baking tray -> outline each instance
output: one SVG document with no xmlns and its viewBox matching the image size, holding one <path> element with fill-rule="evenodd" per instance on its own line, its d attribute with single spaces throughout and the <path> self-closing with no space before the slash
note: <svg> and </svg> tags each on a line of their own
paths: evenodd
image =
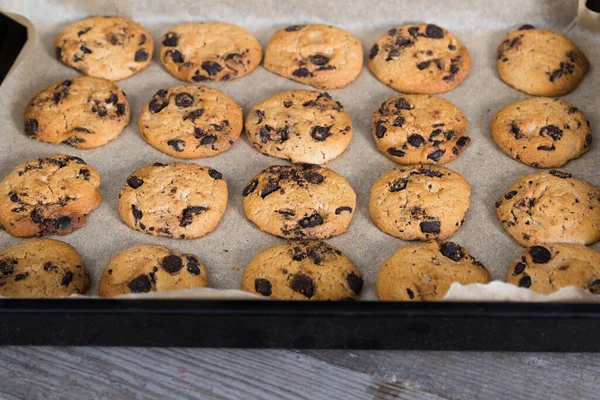
<svg viewBox="0 0 600 400">
<path fill-rule="evenodd" d="M 459 302 L 430 303 L 330 302 L 302 302 L 223 300 L 117 300 L 85 299 L 32 300 L 0 299 L 0 345 L 70 345 L 234 347 L 331 348 L 528 351 L 599 351 L 600 345 L 595 338 L 600 326 L 600 305 L 590 304 Z"/>
</svg>

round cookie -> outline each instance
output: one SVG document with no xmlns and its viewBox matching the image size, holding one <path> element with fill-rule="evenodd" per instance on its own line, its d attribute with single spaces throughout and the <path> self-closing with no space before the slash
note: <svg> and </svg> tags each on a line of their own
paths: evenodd
<svg viewBox="0 0 600 400">
<path fill-rule="evenodd" d="M 150 64 L 154 49 L 154 42 L 151 35 L 143 26 L 129 19 L 120 17 L 93 17 L 75 23 L 64 28 L 57 36 L 54 44 L 58 60 L 80 71 L 86 75 L 115 81 L 125 79 L 142 70 Z"/>
<path fill-rule="evenodd" d="M 262 231 L 285 238 L 323 239 L 344 233 L 350 224 L 356 205 L 356 195 L 349 183 L 344 177 L 327 168 L 307 164 L 288 166 L 271 166 L 254 177 L 243 190 L 243 203 L 246 217 Z"/>
<path fill-rule="evenodd" d="M 427 95 L 403 95 L 389 98 L 373 114 L 371 122 L 371 132 L 379 150 L 390 159 L 400 164 L 406 165 L 420 163 L 431 163 L 444 164 L 454 160 L 459 156 L 471 140 L 467 133 L 468 120 L 462 112 L 450 102 L 438 97 Z"/>
<path fill-rule="evenodd" d="M 429 242 L 405 246 L 397 250 L 379 269 L 376 281 L 376 289 L 379 300 L 386 301 L 432 301 L 441 300 L 446 294 L 452 283 L 456 282 L 464 285 L 476 283 L 490 283 L 490 275 L 487 269 L 476 259 L 468 254 L 465 248 L 454 242 L 447 242 L 429 241 Z"/>
<path fill-rule="evenodd" d="M 167 164 L 155 163 L 136 170 L 128 178 L 119 196 L 119 213 L 123 221 L 132 229 L 156 236 L 163 236 L 182 239 L 189 239 L 202 237 L 215 229 L 226 208 L 228 197 L 227 185 L 221 174 L 214 169 L 193 164 L 176 162 Z"/>
<path fill-rule="evenodd" d="M 510 157 L 532 167 L 549 168 L 562 166 L 572 159 L 577 158 L 586 152 L 592 141 L 592 136 L 589 122 L 582 111 L 562 100 L 539 97 L 528 99 L 508 105 L 498 112 L 491 121 L 491 132 L 495 142 Z"/>
<path fill-rule="evenodd" d="M 369 204 L 369 211 L 374 222 L 381 231 L 404 240 L 428 240 L 436 238 L 441 240 L 452 236 L 463 223 L 466 212 L 470 205 L 471 187 L 463 176 L 456 172 L 445 167 L 430 165 L 414 165 L 401 167 L 389 171 L 382 175 L 373 185 Z"/>
<path fill-rule="evenodd" d="M 563 287 L 572 286 L 583 289 L 595 294 L 600 294 L 600 252 L 582 245 L 563 243 L 556 243 L 548 246 L 534 246 L 524 250 L 507 271 L 506 278 L 507 283 L 530 289 L 541 294 L 550 294 Z"/>
<path fill-rule="evenodd" d="M 260 63 L 262 56 L 262 48 L 257 39 L 244 29 L 236 25 L 222 22 L 213 22 L 211 23 L 189 23 L 178 25 L 170 29 L 163 37 L 160 52 L 160 59 L 167 71 L 178 79 L 189 82 L 198 82 L 208 80 L 218 81 L 235 79 L 246 75 L 255 69 Z"/>
<path fill-rule="evenodd" d="M 86 149 L 100 147 L 119 136 L 130 120 L 130 108 L 125 95 L 118 86 L 108 80 L 89 77 L 77 77 L 55 83 L 32 98 L 25 109 L 24 118 L 24 132 L 27 137 L 54 144 L 63 143 L 79 149 Z"/>
<path fill-rule="evenodd" d="M 173 157 L 182 158 L 196 158 L 214 156 L 230 148 L 239 137 L 243 127 L 243 115 L 241 106 L 221 91 L 207 86 L 180 86 L 159 90 L 145 106 L 138 118 L 138 126 L 141 134 L 145 141 L 158 150 Z"/>
<path fill-rule="evenodd" d="M 363 288 L 363 280 L 359 271 L 348 257 L 336 248 L 322 241 L 312 240 L 302 240 L 274 246 L 260 251 L 248 264 L 242 278 L 242 290 L 276 300 L 318 300 L 323 301 L 356 300 Z"/>
<path fill-rule="evenodd" d="M 360 41 L 350 33 L 337 27 L 323 24 L 312 24 L 308 25 L 293 25 L 277 31 L 271 38 L 265 52 L 264 66 L 269 71 L 292 80 L 321 89 L 342 88 L 357 78 L 362 69 L 363 63 L 363 50 Z"/>
<path fill-rule="evenodd" d="M 84 162 L 81 158 L 60 154 L 56 154 L 26 162 L 19 165 L 0 182 L 0 225 L 10 234 L 17 237 L 30 237 L 46 235 L 65 235 L 84 226 L 87 214 L 99 207 L 102 197 L 98 189 L 100 185 L 100 177 L 94 168 Z"/>
<path fill-rule="evenodd" d="M 527 247 L 536 244 L 549 244 L 559 242 L 582 244 L 591 244 L 600 240 L 600 191 L 589 182 L 573 178 L 571 174 L 556 170 L 552 170 L 523 177 L 514 182 L 511 186 L 499 199 L 496 203 L 496 214 L 504 229 L 522 246 Z"/>
<path fill-rule="evenodd" d="M 503 81 L 514 88 L 530 95 L 552 97 L 564 95 L 572 91 L 579 83 L 589 68 L 589 61 L 580 49 L 569 39 L 565 35 L 547 30 L 539 30 L 530 25 L 524 25 L 516 31 L 512 32 L 505 36 L 498 48 L 497 64 L 498 74 Z"/>
<path fill-rule="evenodd" d="M 392 29 L 380 37 L 370 50 L 369 57 L 369 69 L 381 82 L 401 92 L 408 93 L 441 93 L 454 89 L 465 79 L 471 67 L 471 59 L 467 48 L 447 30 L 432 24 L 400 26 Z"/>
<path fill-rule="evenodd" d="M 183 254 L 160 245 L 137 245 L 121 252 L 110 260 L 102 273 L 99 283 L 99 297 L 112 297 L 125 294 L 135 293 L 158 292 L 196 288 L 208 287 L 209 285 L 205 266 L 199 258 L 192 254 Z"/>
<path fill-rule="evenodd" d="M 340 103 L 332 99 L 328 93 L 316 91 L 298 90 L 281 92 L 271 97 L 254 107 L 247 116 L 245 124 L 245 131 L 252 146 L 260 152 L 270 156 L 289 160 L 294 163 L 300 163 L 323 164 L 339 156 L 349 146 L 353 133 L 352 122 L 348 114 Z"/>
<path fill-rule="evenodd" d="M 90 277 L 79 253 L 70 245 L 61 241 L 46 239 L 37 239 L 23 242 L 17 245 L 7 248 L 0 252 L 0 296 L 16 298 L 53 298 L 69 296 L 75 294 L 82 294 L 90 287 Z"/>
</svg>

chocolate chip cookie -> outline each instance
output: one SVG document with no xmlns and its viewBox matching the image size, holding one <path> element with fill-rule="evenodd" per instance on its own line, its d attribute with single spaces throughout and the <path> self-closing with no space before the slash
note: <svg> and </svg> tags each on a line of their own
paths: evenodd
<svg viewBox="0 0 600 400">
<path fill-rule="evenodd" d="M 239 137 L 243 127 L 243 116 L 241 106 L 221 91 L 203 85 L 198 86 L 180 86 L 159 90 L 144 107 L 138 118 L 139 131 L 146 142 L 163 153 L 179 158 L 197 158 L 217 155 L 230 148 Z"/>
<path fill-rule="evenodd" d="M 0 296 L 16 298 L 52 298 L 69 296 L 75 294 L 82 294 L 90 287 L 90 278 L 83 261 L 78 252 L 70 245 L 62 241 L 46 239 L 27 240 L 15 246 L 7 248 L 0 252 Z"/>
<path fill-rule="evenodd" d="M 125 294 L 168 291 L 207 287 L 209 286 L 206 269 L 202 261 L 196 256 L 192 254 L 183 254 L 160 245 L 138 245 L 127 249 L 112 258 L 102 273 L 99 283 L 99 296 L 104 297 L 112 297 Z"/>
<path fill-rule="evenodd" d="M 60 154 L 57 154 L 29 161 L 19 165 L 0 182 L 0 224 L 10 234 L 17 237 L 30 237 L 46 235 L 65 235 L 85 225 L 86 215 L 100 206 L 102 196 L 98 189 L 100 185 L 100 177 L 94 168 L 84 162 L 81 158 Z"/>
<path fill-rule="evenodd" d="M 294 163 L 302 163 L 323 164 L 339 156 L 349 146 L 353 133 L 352 122 L 350 117 L 341 104 L 325 92 L 302 90 L 280 92 L 254 107 L 247 116 L 245 124 L 245 131 L 252 146 L 260 152 L 275 157 L 289 160 Z"/>
<path fill-rule="evenodd" d="M 242 290 L 261 295 L 271 299 L 282 300 L 318 300 L 325 301 L 348 300 L 357 300 L 363 287 L 363 280 L 359 271 L 348 257 L 336 248 L 322 241 L 314 240 L 300 240 L 274 246 L 261 251 L 253 258 L 247 266 L 242 279 Z"/>
<path fill-rule="evenodd" d="M 467 133 L 468 120 L 462 112 L 450 102 L 438 97 L 427 95 L 401 95 L 389 99 L 385 102 L 374 112 L 371 122 L 371 132 L 378 148 L 387 157 L 400 164 L 406 165 L 418 163 L 430 163 L 445 164 L 457 158 L 471 141 Z"/>
<path fill-rule="evenodd" d="M 199 82 L 207 80 L 215 81 L 236 79 L 246 75 L 255 69 L 260 63 L 262 56 L 262 48 L 256 38 L 243 28 L 232 24 L 221 22 L 213 22 L 211 23 L 188 23 L 179 25 L 172 28 L 163 36 L 160 57 L 161 61 L 168 72 L 178 79 L 189 82 Z"/>
<path fill-rule="evenodd" d="M 32 98 L 25 109 L 24 118 L 24 132 L 27 137 L 54 144 L 63 143 L 76 148 L 85 149 L 100 147 L 119 136 L 130 120 L 130 108 L 124 93 L 114 83 L 104 79 L 88 77 L 77 77 L 55 83 Z"/>
<path fill-rule="evenodd" d="M 307 164 L 288 166 L 271 166 L 254 177 L 243 190 L 243 201 L 246 217 L 262 231 L 285 238 L 323 239 L 344 233 L 350 224 L 356 205 L 356 195 L 349 183 L 344 177 L 327 168 Z"/>
<path fill-rule="evenodd" d="M 552 97 L 565 95 L 575 89 L 589 68 L 589 61 L 581 50 L 569 39 L 565 35 L 547 30 L 539 30 L 530 25 L 524 25 L 516 31 L 512 32 L 505 36 L 498 48 L 497 67 L 500 78 L 506 83 L 518 90 L 531 95 Z"/>
<path fill-rule="evenodd" d="M 490 275 L 487 269 L 476 259 L 468 254 L 467 250 L 459 244 L 452 242 L 429 241 L 424 243 L 405 246 L 397 250 L 391 257 L 386 260 L 379 270 L 376 282 L 376 290 L 379 299 L 383 301 L 432 301 L 441 300 L 446 294 L 452 283 L 456 282 L 465 285 L 475 283 L 490 283 Z"/>
<path fill-rule="evenodd" d="M 363 65 L 363 50 L 360 41 L 350 33 L 337 27 L 323 24 L 310 24 L 308 25 L 294 25 L 278 30 L 271 38 L 265 52 L 264 66 L 269 71 L 295 81 L 321 89 L 343 88 L 358 77 Z"/>
<path fill-rule="evenodd" d="M 573 178 L 571 174 L 556 170 L 551 170 L 526 176 L 519 179 L 502 195 L 496 203 L 496 213 L 504 229 L 522 246 L 527 247 L 536 244 L 550 244 L 560 242 L 579 244 L 591 244 L 600 240 L 600 191 L 589 182 Z"/>
<path fill-rule="evenodd" d="M 420 165 L 406 166 L 391 170 L 382 175 L 373 185 L 369 205 L 369 210 L 374 223 L 384 232 L 404 240 L 428 240 L 436 238 L 441 240 L 452 236 L 455 232 L 464 222 L 465 214 L 470 205 L 471 187 L 463 176 L 445 167 L 421 164 Z"/>
<path fill-rule="evenodd" d="M 132 229 L 156 236 L 163 236 L 182 239 L 189 239 L 202 237 L 215 229 L 227 206 L 228 194 L 226 182 L 217 170 L 191 163 L 174 162 L 167 164 L 155 163 L 139 169 L 130 175 L 119 196 L 119 212 L 122 219 Z"/>
<path fill-rule="evenodd" d="M 592 141 L 592 136 L 589 122 L 582 111 L 562 100 L 539 97 L 528 99 L 508 105 L 497 113 L 491 121 L 491 133 L 497 145 L 510 157 L 532 167 L 549 168 L 562 166 L 572 159 L 577 158 L 586 152 Z"/>
<path fill-rule="evenodd" d="M 439 93 L 451 90 L 458 86 L 466 77 L 471 67 L 471 59 L 467 48 L 455 37 L 445 29 L 433 24 L 421 24 L 401 26 L 392 29 L 380 37 L 370 50 L 369 57 L 369 69 L 381 82 L 401 92 L 408 93 Z"/>
<path fill-rule="evenodd" d="M 86 75 L 115 81 L 125 79 L 142 70 L 150 64 L 154 49 L 154 41 L 148 31 L 141 25 L 126 18 L 118 17 L 94 17 L 77 22 L 68 26 L 61 31 L 56 38 L 54 45 L 57 59 L 65 64 L 78 70 Z"/>
</svg>

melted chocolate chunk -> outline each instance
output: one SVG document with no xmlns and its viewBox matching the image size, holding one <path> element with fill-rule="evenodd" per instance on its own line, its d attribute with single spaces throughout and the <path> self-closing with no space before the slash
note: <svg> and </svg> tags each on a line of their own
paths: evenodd
<svg viewBox="0 0 600 400">
<path fill-rule="evenodd" d="M 203 137 L 200 142 L 201 145 L 210 145 L 216 142 L 217 141 L 217 137 L 214 135 L 208 135 L 204 137 Z"/>
<path fill-rule="evenodd" d="M 285 29 L 286 32 L 293 32 L 298 31 L 304 27 L 306 25 L 291 25 L 293 26 L 289 26 L 286 28 Z"/>
<path fill-rule="evenodd" d="M 343 213 L 343 212 L 352 213 L 353 210 L 352 207 L 347 206 L 344 206 L 336 208 L 335 213 L 337 215 L 339 215 Z"/>
<path fill-rule="evenodd" d="M 522 262 L 520 262 L 515 265 L 514 270 L 512 275 L 515 276 L 515 275 L 519 275 L 523 273 L 526 267 L 526 264 Z"/>
<path fill-rule="evenodd" d="M 131 207 L 132 209 L 132 214 L 135 220 L 135 222 L 138 222 L 143 216 L 143 215 L 142 211 L 137 208 L 133 203 Z"/>
<path fill-rule="evenodd" d="M 303 218 L 298 221 L 298 225 L 302 228 L 312 228 L 320 225 L 324 223 L 323 218 L 317 213 L 315 212 L 309 216 Z"/>
<path fill-rule="evenodd" d="M 531 30 L 536 28 L 533 25 L 529 24 L 525 24 L 518 28 L 518 30 Z"/>
<path fill-rule="evenodd" d="M 176 139 L 172 139 L 167 141 L 167 144 L 171 147 L 177 152 L 181 152 L 185 149 L 186 145 L 186 143 L 184 140 Z"/>
<path fill-rule="evenodd" d="M 290 284 L 291 289 L 303 295 L 308 298 L 311 298 L 314 294 L 315 289 L 313 280 L 306 275 L 299 273 L 293 276 L 293 278 Z"/>
<path fill-rule="evenodd" d="M 91 177 L 90 171 L 86 168 L 81 168 L 79 171 L 79 175 L 81 175 L 82 176 L 84 180 L 89 181 Z"/>
<path fill-rule="evenodd" d="M 278 184 L 278 180 L 274 178 L 269 178 L 268 182 L 267 183 L 263 188 L 260 194 L 261 198 L 265 199 L 264 198 L 281 188 Z"/>
<path fill-rule="evenodd" d="M 329 58 L 326 56 L 321 54 L 317 54 L 317 55 L 310 56 L 309 59 L 311 63 L 318 66 L 322 66 L 328 63 L 329 62 Z"/>
<path fill-rule="evenodd" d="M 193 216 L 198 215 L 208 210 L 208 208 L 203 206 L 191 206 L 182 210 L 182 214 L 179 216 L 180 226 L 185 227 L 193 223 Z"/>
<path fill-rule="evenodd" d="M 28 119 L 25 123 L 25 134 L 28 136 L 34 136 L 38 129 L 38 121 L 35 119 Z"/>
<path fill-rule="evenodd" d="M 63 286 L 68 287 L 72 281 L 74 276 L 73 272 L 69 271 L 67 272 L 66 272 L 61 281 L 61 286 Z"/>
<path fill-rule="evenodd" d="M 211 168 L 209 168 L 208 173 L 210 177 L 216 180 L 222 179 L 222 174 L 216 170 Z"/>
<path fill-rule="evenodd" d="M 406 178 L 399 178 L 389 184 L 389 189 L 387 189 L 391 192 L 397 192 L 405 189 L 409 180 Z"/>
<path fill-rule="evenodd" d="M 307 171 L 302 174 L 303 178 L 312 184 L 319 184 L 323 182 L 324 181 L 324 177 L 320 173 L 313 171 Z"/>
<path fill-rule="evenodd" d="M 144 183 L 143 179 L 140 178 L 134 175 L 128 176 L 127 183 L 131 188 L 136 189 L 143 185 Z"/>
<path fill-rule="evenodd" d="M 316 126 L 311 129 L 311 136 L 314 140 L 319 141 L 323 141 L 327 139 L 331 134 L 330 132 L 331 126 Z"/>
<path fill-rule="evenodd" d="M 152 289 L 152 284 L 148 276 L 144 274 L 142 274 L 132 280 L 128 285 L 128 287 L 132 293 L 143 293 L 148 292 Z"/>
<path fill-rule="evenodd" d="M 513 198 L 519 193 L 515 190 L 509 192 L 504 195 L 505 199 L 509 200 Z"/>
<path fill-rule="evenodd" d="M 364 284 L 364 283 L 363 279 L 355 274 L 354 272 L 350 272 L 347 276 L 346 279 L 349 286 L 352 291 L 358 296 L 361 292 L 363 288 Z"/>
<path fill-rule="evenodd" d="M 462 147 L 466 146 L 470 141 L 470 138 L 466 136 L 463 136 L 459 138 L 456 143 L 457 146 Z"/>
<path fill-rule="evenodd" d="M 190 107 L 194 104 L 194 100 L 193 96 L 189 93 L 185 92 L 181 93 L 178 93 L 175 97 L 175 102 L 176 106 L 182 108 L 186 108 Z"/>
<path fill-rule="evenodd" d="M 163 46 L 169 47 L 173 47 L 177 46 L 178 42 L 178 36 L 176 33 L 172 32 L 168 32 L 164 37 L 162 43 Z"/>
<path fill-rule="evenodd" d="M 385 122 L 383 121 L 378 121 L 376 124 L 375 129 L 375 133 L 377 138 L 382 139 L 385 134 L 387 130 L 388 129 L 384 126 Z"/>
<path fill-rule="evenodd" d="M 588 286 L 588 290 L 592 293 L 595 294 L 599 294 L 600 292 L 600 279 L 596 279 Z"/>
<path fill-rule="evenodd" d="M 563 132 L 560 128 L 555 125 L 548 125 L 543 127 L 542 127 L 538 133 L 542 136 L 550 136 L 554 141 L 558 141 L 562 138 Z"/>
<path fill-rule="evenodd" d="M 395 103 L 395 107 L 399 110 L 410 110 L 411 108 L 410 104 L 408 102 L 405 98 L 399 98 Z"/>
<path fill-rule="evenodd" d="M 446 257 L 456 262 L 460 261 L 465 255 L 463 248 L 459 245 L 453 242 L 447 242 L 442 244 L 440 248 L 440 252 Z"/>
<path fill-rule="evenodd" d="M 164 257 L 161 263 L 161 267 L 170 274 L 175 274 L 179 272 L 183 267 L 183 263 L 181 257 L 174 254 L 169 255 Z"/>
<path fill-rule="evenodd" d="M 209 76 L 214 76 L 218 74 L 222 69 L 222 67 L 219 63 L 211 61 L 205 61 L 201 63 L 201 68 L 208 73 Z"/>
<path fill-rule="evenodd" d="M 189 120 L 193 123 L 198 119 L 204 114 L 204 109 L 200 108 L 193 111 L 192 111 L 183 117 L 183 119 L 184 121 Z"/>
<path fill-rule="evenodd" d="M 550 170 L 549 173 L 554 176 L 559 178 L 566 179 L 574 177 L 569 173 L 564 172 L 557 170 Z"/>
<path fill-rule="evenodd" d="M 292 72 L 292 75 L 296 77 L 303 78 L 308 77 L 312 75 L 308 69 L 303 67 Z"/>
<path fill-rule="evenodd" d="M 445 151 L 440 149 L 438 149 L 427 156 L 427 159 L 429 159 L 435 162 L 439 162 L 440 158 L 444 155 Z"/>
<path fill-rule="evenodd" d="M 195 256 L 191 255 L 186 255 L 186 270 L 191 274 L 196 275 L 200 275 L 201 273 L 200 264 L 198 260 Z"/>
<path fill-rule="evenodd" d="M 258 278 L 256 279 L 255 280 L 255 288 L 256 292 L 264 296 L 270 296 L 272 293 L 272 286 L 270 282 L 266 279 L 262 278 Z"/>
<path fill-rule="evenodd" d="M 143 48 L 138 50 L 137 50 L 134 56 L 134 61 L 137 62 L 143 62 L 147 60 L 149 56 L 148 52 L 144 49 Z"/>
<path fill-rule="evenodd" d="M 537 147 L 538 152 L 539 151 L 553 151 L 555 150 L 555 146 L 553 145 L 549 146 L 541 145 Z"/>
<path fill-rule="evenodd" d="M 416 134 L 412 134 L 407 138 L 407 142 L 412 146 L 417 148 L 421 146 L 426 142 L 425 138 L 420 135 Z"/>
<path fill-rule="evenodd" d="M 546 248 L 542 246 L 534 246 L 529 249 L 529 252 L 531 256 L 533 261 L 538 264 L 544 264 L 550 261 L 552 257 L 550 251 Z"/>
<path fill-rule="evenodd" d="M 431 62 L 428 60 L 429 61 L 424 61 L 417 64 L 417 68 L 420 70 L 424 70 L 424 69 L 428 68 Z"/>
<path fill-rule="evenodd" d="M 252 193 L 256 188 L 258 184 L 258 180 L 256 179 L 254 179 L 251 183 L 244 188 L 243 192 L 243 196 L 245 197 Z"/>
<path fill-rule="evenodd" d="M 427 221 L 423 221 L 419 224 L 421 232 L 426 233 L 440 234 L 441 224 L 439 220 L 429 220 Z"/>
<path fill-rule="evenodd" d="M 403 157 L 407 154 L 405 152 L 399 149 L 391 147 L 392 148 L 388 148 L 387 153 L 395 157 Z"/>
<path fill-rule="evenodd" d="M 12 275 L 14 272 L 14 266 L 18 263 L 18 259 L 3 259 L 5 260 L 0 260 L 0 274 L 5 275 Z"/>
<path fill-rule="evenodd" d="M 530 276 L 525 274 L 519 281 L 518 284 L 519 287 L 528 288 L 530 287 L 532 283 L 531 278 Z"/>
<path fill-rule="evenodd" d="M 425 29 L 425 33 L 428 38 L 437 39 L 441 39 L 445 36 L 444 35 L 443 29 L 437 26 L 432 24 L 428 24 Z"/>
<path fill-rule="evenodd" d="M 379 51 L 379 47 L 378 44 L 374 44 L 371 49 L 369 54 L 369 58 L 370 60 L 374 59 L 376 55 L 377 55 Z"/>
</svg>

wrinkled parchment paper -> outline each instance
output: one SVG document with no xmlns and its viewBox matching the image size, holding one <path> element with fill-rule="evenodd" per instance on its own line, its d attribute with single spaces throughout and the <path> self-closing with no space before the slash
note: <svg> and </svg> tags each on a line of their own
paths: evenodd
<svg viewBox="0 0 600 400">
<path fill-rule="evenodd" d="M 207 265 L 211 286 L 218 289 L 239 289 L 245 266 L 259 250 L 284 241 L 260 231 L 244 217 L 241 191 L 250 178 L 268 166 L 286 162 L 254 152 L 244 136 L 230 149 L 217 157 L 192 160 L 222 171 L 230 192 L 228 208 L 217 229 L 204 238 L 186 241 L 155 237 L 131 230 L 120 220 L 117 207 L 119 192 L 130 172 L 150 163 L 176 161 L 146 144 L 139 134 L 136 121 L 143 105 L 158 89 L 183 84 L 164 70 L 155 53 L 153 62 L 147 69 L 117 84 L 128 94 L 133 120 L 118 139 L 101 148 L 90 150 L 77 150 L 64 145 L 53 145 L 29 139 L 23 135 L 23 111 L 28 100 L 38 92 L 53 83 L 79 74 L 55 59 L 52 44 L 57 33 L 66 25 L 94 15 L 120 15 L 136 20 L 148 29 L 158 45 L 162 35 L 173 25 L 193 21 L 225 21 L 241 25 L 255 35 L 264 47 L 276 29 L 293 24 L 326 23 L 341 26 L 361 39 L 366 54 L 376 39 L 390 28 L 409 23 L 429 22 L 448 28 L 469 48 L 473 61 L 471 73 L 458 88 L 441 96 L 457 105 L 467 115 L 472 142 L 459 159 L 447 165 L 465 176 L 473 187 L 472 203 L 464 224 L 453 238 L 485 264 L 495 280 L 503 280 L 507 268 L 522 249 L 504 232 L 495 215 L 494 202 L 515 179 L 536 171 L 511 159 L 496 147 L 489 133 L 489 121 L 501 107 L 527 97 L 503 83 L 495 73 L 496 48 L 505 34 L 525 23 L 562 32 L 567 29 L 577 14 L 577 1 L 550 0 L 468 1 L 457 0 L 432 2 L 336 0 L 258 1 L 213 0 L 147 1 L 108 0 L 97 2 L 46 0 L 0 0 L 0 10 L 22 14 L 32 22 L 38 32 L 38 44 L 0 87 L 0 177 L 8 174 L 16 165 L 31 159 L 58 152 L 79 156 L 99 171 L 102 181 L 103 202 L 99 209 L 91 213 L 84 228 L 60 239 L 72 244 L 84 258 L 94 283 L 88 294 L 96 295 L 99 276 L 111 258 L 123 249 L 142 243 L 161 244 L 173 249 L 198 255 Z M 396 165 L 377 151 L 370 133 L 370 115 L 384 101 L 397 93 L 374 78 L 365 66 L 357 80 L 343 89 L 328 91 L 341 102 L 352 117 L 355 133 L 349 148 L 342 156 L 326 165 L 348 178 L 358 196 L 357 210 L 347 233 L 327 241 L 347 254 L 363 273 L 365 284 L 362 299 L 375 300 L 375 281 L 378 268 L 396 249 L 407 243 L 379 231 L 368 216 L 369 189 L 376 178 Z M 574 25 L 567 33 L 592 61 L 592 68 L 578 88 L 563 99 L 585 111 L 593 129 L 600 126 L 599 88 L 600 36 Z M 245 114 L 255 104 L 280 91 L 311 88 L 270 73 L 261 67 L 239 80 L 206 83 L 224 91 L 243 106 Z M 530 292 L 496 282 L 488 286 L 453 287 L 449 295 L 454 299 L 518 299 L 541 300 Z M 600 186 L 599 163 L 600 139 L 595 131 L 595 141 L 589 152 L 563 169 Z M 20 240 L 0 231 L 0 248 L 18 244 Z M 571 298 L 580 296 L 569 289 L 561 294 Z M 217 297 L 229 297 L 231 292 L 217 293 Z"/>
</svg>

